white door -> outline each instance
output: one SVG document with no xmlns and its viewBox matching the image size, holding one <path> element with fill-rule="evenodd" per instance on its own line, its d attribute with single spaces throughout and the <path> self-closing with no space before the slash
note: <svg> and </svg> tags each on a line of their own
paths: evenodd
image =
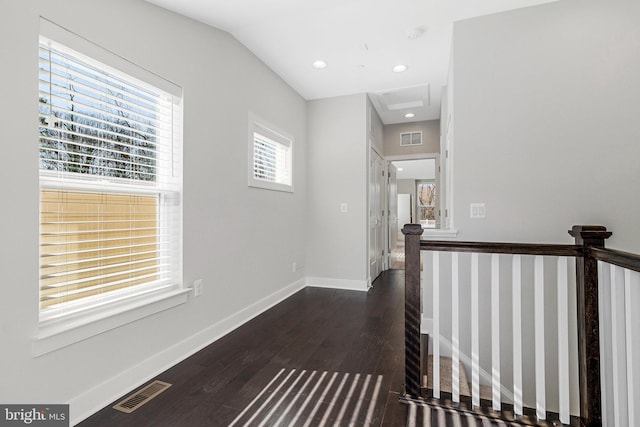
<svg viewBox="0 0 640 427">
<path fill-rule="evenodd" d="M 381 272 L 383 267 L 383 205 L 382 200 L 383 172 L 383 163 L 382 159 L 375 150 L 370 149 L 369 180 L 369 278 L 372 283 Z"/>
<path fill-rule="evenodd" d="M 388 249 L 387 256 L 390 257 L 391 251 L 397 248 L 397 236 L 400 230 L 401 226 L 399 226 L 398 218 L 397 179 L 397 169 L 390 161 L 388 164 L 388 191 L 387 195 L 388 203 Z M 387 266 L 390 267 L 391 263 L 389 257 Z"/>
<path fill-rule="evenodd" d="M 411 194 L 398 194 L 397 197 L 398 217 L 399 229 L 397 235 L 399 239 L 403 239 L 403 235 L 401 234 L 400 229 L 406 224 L 412 224 L 412 209 Z"/>
</svg>

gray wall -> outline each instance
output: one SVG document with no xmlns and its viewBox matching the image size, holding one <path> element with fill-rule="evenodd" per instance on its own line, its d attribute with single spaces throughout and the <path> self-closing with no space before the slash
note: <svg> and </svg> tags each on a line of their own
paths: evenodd
<svg viewBox="0 0 640 427">
<path fill-rule="evenodd" d="M 614 231 L 609 246 L 640 252 L 640 228 L 637 224 L 640 200 L 636 195 L 640 184 L 640 122 L 637 117 L 640 110 L 640 39 L 638 35 L 639 3 L 630 1 L 563 0 L 557 3 L 459 22 L 454 26 L 454 183 L 455 223 L 463 240 L 512 240 L 571 242 L 566 230 L 574 224 L 601 224 Z M 487 219 L 469 220 L 469 204 L 473 202 L 486 202 Z"/>
<path fill-rule="evenodd" d="M 412 196 L 415 200 L 416 184 L 416 180 L 410 179 L 401 179 L 397 180 L 397 189 L 398 194 L 412 194 Z"/>
<path fill-rule="evenodd" d="M 367 161 L 368 157 L 367 142 L 367 96 L 363 94 L 309 101 L 308 106 L 309 155 L 307 164 L 308 184 L 308 215 L 311 225 L 305 232 L 308 243 L 307 274 L 311 283 L 326 286 L 340 286 L 366 290 L 367 270 Z M 340 205 L 343 201 L 348 204 L 348 212 L 340 213 Z"/>
<path fill-rule="evenodd" d="M 637 223 L 640 201 L 636 196 L 640 183 L 640 122 L 636 119 L 640 108 L 640 40 L 637 23 L 640 18 L 640 3 L 627 1 L 565 0 L 559 2 L 459 22 L 454 25 L 453 72 L 449 79 L 447 117 L 451 111 L 452 162 L 454 218 L 459 240 L 517 241 L 571 243 L 567 230 L 574 224 L 604 224 L 614 233 L 607 246 L 635 252 L 640 251 L 640 228 Z M 505 260 L 500 283 L 502 345 L 503 382 L 508 384 L 510 372 L 510 318 L 513 310 L 523 310 L 525 379 L 531 380 L 533 372 L 532 307 L 527 303 L 522 307 L 511 307 L 510 261 Z M 480 317 L 481 342 L 487 342 L 491 311 L 487 258 L 481 264 Z M 470 355 L 468 282 L 460 292 L 461 344 L 466 354 Z M 557 361 L 547 357 L 547 397 L 556 396 Z M 450 292 L 446 286 L 441 295 L 444 333 L 450 335 Z M 469 203 L 486 202 L 487 219 L 469 219 Z M 546 348 L 552 356 L 557 345 L 557 335 L 553 327 L 546 327 Z M 491 372 L 489 346 L 481 348 L 480 363 L 487 372 Z M 555 287 L 545 288 L 545 307 L 556 308 Z M 532 301 L 531 282 L 523 287 L 523 301 Z M 532 402 L 531 381 L 524 391 L 526 401 Z M 547 259 L 547 274 L 553 277 L 554 267 Z M 574 414 L 578 406 L 574 394 L 571 401 Z M 571 367 L 572 382 L 575 388 L 575 366 Z M 459 277 L 469 277 L 468 266 Z M 575 320 L 575 313 L 570 305 L 570 314 Z M 575 351 L 575 337 L 570 348 Z"/>
<path fill-rule="evenodd" d="M 3 131 L 1 141 L 4 160 L 0 173 L 5 186 L 3 209 L 0 231 L 4 244 L 0 250 L 3 295 L 0 301 L 0 379 L 0 403 L 71 403 L 72 423 L 91 413 L 212 340 L 289 292 L 288 286 L 303 282 L 304 270 L 292 274 L 292 262 L 305 260 L 308 223 L 306 205 L 307 181 L 306 102 L 250 52 L 228 34 L 171 13 L 141 1 L 25 0 L 2 2 L 0 17 L 0 50 L 5 60 L 1 72 L 5 85 L 0 113 Z M 204 279 L 204 295 L 174 308 L 109 331 L 34 359 L 30 346 L 38 328 L 38 140 L 37 119 L 38 39 L 40 15 L 184 87 L 184 278 L 187 286 L 198 278 Z M 295 139 L 295 194 L 247 188 L 248 110 L 292 134 Z M 353 213 L 365 210 L 355 203 Z"/>
<path fill-rule="evenodd" d="M 431 120 L 425 121 L 384 125 L 384 156 L 398 156 L 431 153 L 440 153 L 440 120 Z M 406 132 L 415 132 L 422 130 L 423 144 L 415 146 L 400 146 L 400 134 Z"/>
</svg>

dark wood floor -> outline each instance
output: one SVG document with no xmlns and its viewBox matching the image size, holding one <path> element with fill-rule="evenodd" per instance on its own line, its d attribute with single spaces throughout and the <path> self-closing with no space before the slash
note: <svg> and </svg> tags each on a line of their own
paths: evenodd
<svg viewBox="0 0 640 427">
<path fill-rule="evenodd" d="M 403 380 L 404 323 L 403 298 L 404 270 L 391 270 L 382 274 L 369 292 L 306 288 L 189 358 L 161 374 L 156 379 L 172 383 L 172 387 L 130 415 L 121 413 L 108 406 L 83 422 L 80 426 L 227 426 L 236 420 L 236 425 L 275 425 L 279 419 L 281 425 L 346 425 L 405 426 L 406 406 L 398 402 Z M 269 390 L 267 385 L 284 369 L 285 374 L 295 370 L 293 377 L 307 371 L 295 386 L 289 382 L 276 391 L 274 382 Z M 278 408 L 273 393 L 285 396 Z M 339 410 L 351 392 L 349 408 Z M 327 390 L 321 406 L 319 402 L 323 390 Z M 329 379 L 335 375 L 333 386 L 328 388 Z M 337 386 L 349 374 L 341 390 Z M 340 395 L 333 403 L 334 409 L 330 408 L 334 395 Z M 378 392 L 374 394 L 376 381 L 380 383 Z M 258 416 L 251 421 L 249 415 L 258 412 Z M 264 417 L 269 413 L 274 414 L 269 421 Z M 318 380 L 325 371 L 324 381 Z M 315 370 L 314 377 L 306 381 Z M 296 423 L 291 423 L 297 413 Z M 313 393 L 313 386 L 320 383 Z"/>
</svg>

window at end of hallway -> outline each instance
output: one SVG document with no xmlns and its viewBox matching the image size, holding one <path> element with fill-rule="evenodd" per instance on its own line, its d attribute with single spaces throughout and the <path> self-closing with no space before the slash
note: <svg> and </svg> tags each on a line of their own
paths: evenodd
<svg viewBox="0 0 640 427">
<path fill-rule="evenodd" d="M 292 137 L 250 114 L 249 123 L 249 147 L 248 170 L 249 186 L 259 188 L 288 192 L 293 192 L 293 147 L 294 141 Z"/>
<path fill-rule="evenodd" d="M 418 217 L 423 228 L 436 228 L 437 222 L 437 216 L 436 214 L 437 208 L 436 185 L 434 181 L 417 181 L 417 199 Z"/>
</svg>

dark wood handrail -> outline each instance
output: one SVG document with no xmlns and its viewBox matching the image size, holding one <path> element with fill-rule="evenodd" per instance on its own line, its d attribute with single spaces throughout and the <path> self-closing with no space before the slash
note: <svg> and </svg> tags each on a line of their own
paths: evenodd
<svg viewBox="0 0 640 427">
<path fill-rule="evenodd" d="M 516 243 L 496 242 L 479 242 L 457 241 L 443 241 L 421 240 L 420 243 L 421 250 L 465 252 L 488 253 L 506 254 L 537 255 L 582 257 L 584 254 L 584 247 L 579 245 L 551 244 Z"/>
<path fill-rule="evenodd" d="M 588 249 L 590 255 L 596 259 L 607 263 L 616 265 L 633 271 L 640 272 L 640 255 L 630 253 L 616 250 L 592 247 Z"/>
</svg>

